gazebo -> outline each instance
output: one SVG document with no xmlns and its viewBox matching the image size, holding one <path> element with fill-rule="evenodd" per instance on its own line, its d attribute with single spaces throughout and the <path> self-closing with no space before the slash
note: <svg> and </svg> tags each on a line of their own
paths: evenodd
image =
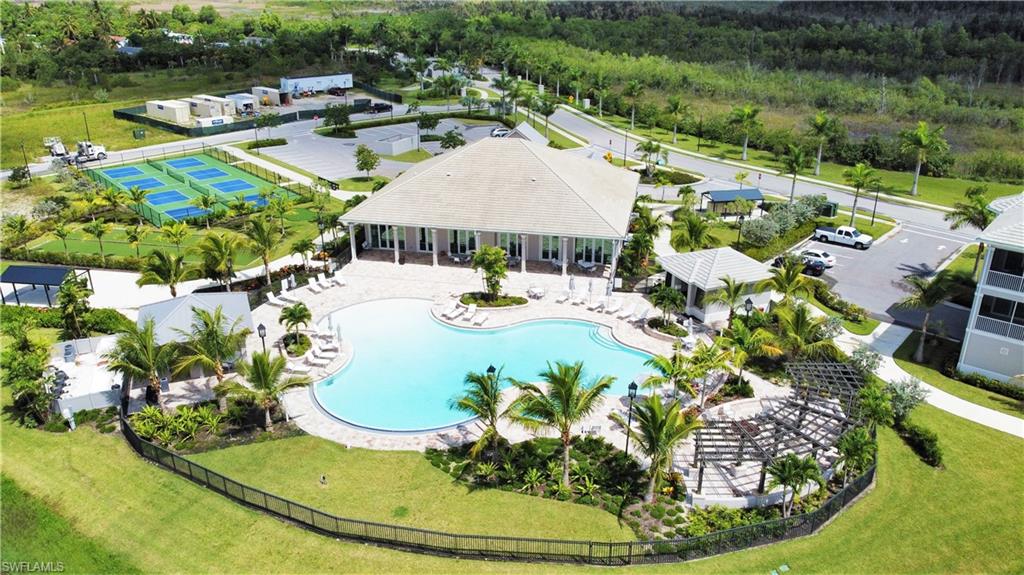
<svg viewBox="0 0 1024 575">
<path fill-rule="evenodd" d="M 9 283 L 12 288 L 16 304 L 21 305 L 21 298 L 18 292 L 18 286 L 31 285 L 33 290 L 42 285 L 48 306 L 53 306 L 49 291 L 51 287 L 55 286 L 59 287 L 70 274 L 79 277 L 84 273 L 89 279 L 90 288 L 92 284 L 91 275 L 87 269 L 83 270 L 60 266 L 22 265 L 11 265 L 0 274 L 0 284 Z M 6 296 L 0 287 L 0 303 L 7 305 Z"/>
</svg>

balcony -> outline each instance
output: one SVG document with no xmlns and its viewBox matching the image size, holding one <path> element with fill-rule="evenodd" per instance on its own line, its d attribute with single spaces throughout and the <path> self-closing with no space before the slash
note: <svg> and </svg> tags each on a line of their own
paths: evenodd
<svg viewBox="0 0 1024 575">
<path fill-rule="evenodd" d="M 1024 325 L 1021 325 L 983 316 L 978 316 L 973 329 L 1001 336 L 1024 341 Z"/>
<path fill-rule="evenodd" d="M 987 273 L 985 284 L 989 286 L 1020 292 L 1024 292 L 1024 277 L 1019 276 L 1002 272 L 995 271 L 990 269 Z"/>
</svg>

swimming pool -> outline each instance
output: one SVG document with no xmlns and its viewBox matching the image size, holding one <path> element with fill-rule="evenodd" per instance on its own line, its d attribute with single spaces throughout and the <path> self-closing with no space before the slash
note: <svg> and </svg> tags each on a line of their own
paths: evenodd
<svg viewBox="0 0 1024 575">
<path fill-rule="evenodd" d="M 622 345 L 611 338 L 608 328 L 593 323 L 573 320 L 536 320 L 504 328 L 480 330 L 458 328 L 439 322 L 430 315 L 431 302 L 417 299 L 385 299 L 358 304 L 335 311 L 319 323 L 325 328 L 330 324 L 353 348 L 352 358 L 342 370 L 315 385 L 314 392 L 321 407 L 339 419 L 362 427 L 392 431 L 418 431 L 447 427 L 467 420 L 466 414 L 449 409 L 449 400 L 461 392 L 465 374 L 470 371 L 484 372 L 489 365 L 504 367 L 504 376 L 535 382 L 548 361 L 584 361 L 587 382 L 598 375 L 612 375 L 618 377 L 609 394 L 625 395 L 629 382 L 639 373 L 650 371 L 642 365 L 649 355 Z"/>
</svg>

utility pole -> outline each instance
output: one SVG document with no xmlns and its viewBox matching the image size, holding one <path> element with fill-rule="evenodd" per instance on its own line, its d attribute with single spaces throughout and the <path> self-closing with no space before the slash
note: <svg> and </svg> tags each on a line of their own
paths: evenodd
<svg viewBox="0 0 1024 575">
<path fill-rule="evenodd" d="M 83 119 L 84 122 L 87 135 L 87 140 L 91 142 L 91 136 L 85 111 L 83 109 L 82 113 Z"/>
<path fill-rule="evenodd" d="M 29 181 L 31 182 L 32 178 L 31 173 L 29 169 L 24 143 L 22 141 L 21 146 L 21 150 L 23 154 L 23 159 L 26 172 Z"/>
</svg>

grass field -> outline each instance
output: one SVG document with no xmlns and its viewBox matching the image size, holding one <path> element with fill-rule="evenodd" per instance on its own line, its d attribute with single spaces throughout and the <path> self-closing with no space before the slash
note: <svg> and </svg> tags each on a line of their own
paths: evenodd
<svg viewBox="0 0 1024 575">
<path fill-rule="evenodd" d="M 542 116 L 538 115 L 532 115 L 528 116 L 522 111 L 518 111 L 514 116 L 516 126 L 524 121 L 528 123 L 541 134 L 546 136 L 551 142 L 560 146 L 565 149 L 579 148 L 581 145 L 574 141 L 566 137 L 556 130 L 550 129 L 552 122 L 548 122 L 549 127 L 545 135 L 545 122 Z M 576 138 L 584 142 L 588 142 L 585 138 L 572 134 Z"/>
<path fill-rule="evenodd" d="M 605 540 L 626 540 L 634 538 L 629 527 L 617 525 L 616 516 L 596 508 L 498 490 L 467 489 L 430 464 L 422 454 L 413 452 L 390 452 L 350 449 L 320 438 L 306 436 L 203 453 L 188 458 L 243 482 L 273 493 L 290 493 L 292 498 L 337 515 L 438 530 L 487 534 Z M 326 472 L 329 484 L 321 487 L 319 477 Z M 373 487 L 361 490 L 356 486 Z"/>
<path fill-rule="evenodd" d="M 383 176 L 371 176 L 369 177 L 361 176 L 342 179 L 337 182 L 342 190 L 357 192 L 372 192 L 375 185 L 380 182 L 388 183 L 390 179 Z"/>
<path fill-rule="evenodd" d="M 380 157 L 395 161 L 412 163 L 416 163 L 434 157 L 431 153 L 421 148 L 408 151 L 401 154 L 391 156 L 387 155 L 383 155 Z"/>
<path fill-rule="evenodd" d="M 926 346 L 924 364 L 913 362 L 913 355 L 920 340 L 920 332 L 915 331 L 896 351 L 894 358 L 899 366 L 913 377 L 967 401 L 1024 419 L 1024 402 L 1019 401 L 999 394 L 969 385 L 948 377 L 942 373 L 942 366 L 948 357 L 959 357 L 960 345 L 935 337 L 930 337 Z"/>
<path fill-rule="evenodd" d="M 893 195 L 946 206 L 951 206 L 962 198 L 968 187 L 986 185 L 992 198 L 1019 193 L 1023 187 L 1018 185 L 947 178 L 921 176 L 919 184 L 919 195 L 915 197 L 910 195 L 913 178 L 913 173 L 878 169 L 878 174 L 882 181 L 882 191 Z M 741 161 L 743 147 L 701 139 L 700 153 L 721 159 Z M 782 166 L 766 151 L 749 149 L 746 163 L 775 170 L 781 170 Z M 842 173 L 848 166 L 823 161 L 818 179 L 846 185 Z M 652 130 L 640 125 L 630 133 L 671 144 L 672 132 L 659 128 Z M 697 152 L 698 138 L 687 135 L 679 135 L 675 147 L 686 151 Z M 621 129 L 629 129 L 629 118 L 606 114 L 599 119 Z M 804 176 L 813 177 L 812 171 Z M 589 115 L 582 116 L 593 120 Z"/>
<path fill-rule="evenodd" d="M 975 259 L 981 246 L 973 244 L 966 247 L 946 268 L 952 272 L 962 272 L 969 275 L 974 271 Z M 984 251 L 982 251 L 981 258 L 981 262 L 979 262 L 978 271 L 974 278 L 977 282 L 983 269 L 984 257 Z"/>
<path fill-rule="evenodd" d="M 865 336 L 871 334 L 878 326 L 880 322 L 870 317 L 866 317 L 862 322 L 854 322 L 843 318 L 842 322 L 843 328 L 854 334 Z M 810 303 L 830 317 L 843 317 L 841 314 L 829 308 L 823 304 L 814 297 L 810 295 L 807 299 Z"/>
</svg>

